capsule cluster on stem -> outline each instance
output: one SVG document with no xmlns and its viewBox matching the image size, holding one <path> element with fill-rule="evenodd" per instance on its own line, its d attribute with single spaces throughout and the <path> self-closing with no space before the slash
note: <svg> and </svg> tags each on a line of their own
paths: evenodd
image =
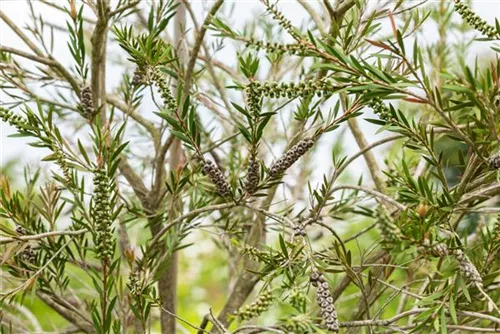
<svg viewBox="0 0 500 334">
<path fill-rule="evenodd" d="M 314 145 L 314 139 L 303 139 L 298 143 L 291 148 L 280 158 L 272 165 L 268 172 L 269 176 L 274 177 L 279 175 L 285 172 L 289 168 Z"/>
<path fill-rule="evenodd" d="M 333 298 L 330 291 L 329 286 L 325 279 L 323 274 L 317 271 L 311 272 L 310 278 L 311 284 L 317 288 L 316 291 L 317 303 L 321 309 L 321 313 L 322 317 L 326 324 L 328 330 L 335 333 L 339 331 L 339 325 L 337 313 L 335 307 L 333 303 Z"/>
</svg>

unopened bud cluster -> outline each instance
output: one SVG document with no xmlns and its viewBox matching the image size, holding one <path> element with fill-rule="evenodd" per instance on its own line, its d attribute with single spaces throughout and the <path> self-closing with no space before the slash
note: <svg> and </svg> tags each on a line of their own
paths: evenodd
<svg viewBox="0 0 500 334">
<path fill-rule="evenodd" d="M 247 42 L 246 47 L 253 47 L 258 50 L 263 49 L 269 52 L 283 53 L 287 53 L 291 55 L 295 55 L 303 53 L 307 51 L 307 45 L 299 43 L 295 44 L 285 44 L 266 42 L 259 40 L 255 40 L 251 39 L 251 40 Z"/>
<path fill-rule="evenodd" d="M 205 160 L 203 167 L 204 173 L 209 176 L 210 180 L 216 187 L 218 193 L 222 196 L 227 196 L 230 194 L 231 190 L 230 186 L 225 176 L 220 170 L 213 162 L 209 160 Z"/>
<path fill-rule="evenodd" d="M 310 278 L 311 284 L 316 287 L 317 287 L 316 291 L 317 303 L 321 309 L 321 313 L 322 317 L 326 324 L 327 329 L 332 332 L 339 332 L 339 324 L 336 310 L 333 303 L 333 298 L 329 289 L 329 286 L 324 277 L 323 274 L 317 271 L 311 272 Z"/>
<path fill-rule="evenodd" d="M 292 82 L 288 83 L 284 82 L 280 83 L 272 81 L 261 82 L 252 82 L 247 87 L 257 96 L 264 96 L 272 98 L 290 98 L 305 97 L 317 95 L 320 96 L 325 93 L 332 92 L 335 88 L 331 79 L 327 78 L 324 78 L 320 80 L 307 80 L 294 83 Z"/>
<path fill-rule="evenodd" d="M 57 163 L 61 169 L 63 173 L 65 181 L 66 181 L 66 185 L 70 185 L 72 181 L 71 182 L 72 178 L 70 169 L 63 152 L 59 147 L 55 146 L 54 149 L 54 156 Z"/>
<path fill-rule="evenodd" d="M 91 90 L 89 86 L 84 86 L 81 91 L 81 103 L 83 110 L 84 116 L 88 119 L 89 119 L 93 116 L 94 112 L 94 105 Z"/>
<path fill-rule="evenodd" d="M 242 309 L 237 312 L 237 316 L 242 320 L 249 320 L 259 316 L 263 313 L 268 310 L 272 303 L 273 299 L 271 292 L 265 291 L 259 295 L 257 299 L 249 305 Z"/>
<path fill-rule="evenodd" d="M 130 274 L 127 284 L 131 295 L 135 297 L 140 297 L 142 293 L 139 274 L 138 270 L 133 270 Z"/>
<path fill-rule="evenodd" d="M 110 195 L 110 186 L 107 174 L 104 168 L 97 168 L 94 172 L 94 177 L 93 182 L 95 186 L 93 200 L 95 205 L 93 214 L 94 216 L 94 222 L 96 230 L 96 252 L 103 263 L 109 264 L 113 252 L 112 245 L 113 239 L 111 229 L 112 220 L 111 218 Z"/>
<path fill-rule="evenodd" d="M 403 237 L 401 231 L 397 225 L 392 222 L 391 218 L 386 215 L 386 214 L 382 212 L 378 212 L 376 217 L 377 221 L 377 226 L 379 230 L 383 240 L 382 244 L 386 247 L 391 246 L 400 242 Z"/>
<path fill-rule="evenodd" d="M 300 36 L 296 31 L 292 25 L 290 20 L 287 19 L 277 8 L 276 4 L 270 5 L 267 1 L 266 4 L 268 13 L 269 11 L 272 15 L 273 19 L 277 21 L 294 39 L 299 40 Z"/>
<path fill-rule="evenodd" d="M 28 126 L 28 122 L 21 116 L 17 115 L 10 111 L 4 108 L 0 107 L 0 117 L 4 122 L 8 123 L 13 126 L 20 130 L 25 130 Z"/>
<path fill-rule="evenodd" d="M 245 96 L 245 101 L 249 111 L 251 115 L 259 115 L 260 113 L 262 102 L 262 95 L 260 91 L 259 93 L 258 87 L 260 87 L 260 83 L 254 81 L 252 82 L 251 82 L 246 86 L 244 90 Z"/>
<path fill-rule="evenodd" d="M 293 287 L 290 291 L 289 297 L 288 297 L 290 305 L 291 305 L 298 310 L 302 310 L 305 306 L 307 302 L 307 297 L 303 290 L 298 287 Z"/>
<path fill-rule="evenodd" d="M 373 109 L 374 113 L 379 116 L 379 118 L 387 122 L 393 122 L 395 121 L 393 116 L 390 110 L 383 102 L 380 98 L 374 98 L 369 102 L 369 106 Z"/>
<path fill-rule="evenodd" d="M 155 82 L 158 89 L 166 107 L 171 111 L 175 111 L 177 108 L 177 104 L 175 98 L 173 97 L 167 81 L 164 76 L 159 69 L 156 68 L 151 71 L 151 79 Z"/>
<path fill-rule="evenodd" d="M 312 320 L 308 315 L 304 314 L 300 314 L 286 319 L 283 324 L 280 324 L 280 328 L 281 328 L 287 332 L 285 333 L 298 333 L 302 334 L 305 333 L 309 333 L 313 321 Z"/>
<path fill-rule="evenodd" d="M 488 164 L 490 168 L 490 169 L 495 170 L 500 169 L 500 153 L 498 153 L 492 156 L 488 159 Z"/>
<path fill-rule="evenodd" d="M 254 193 L 259 183 L 260 179 L 260 167 L 258 162 L 255 158 L 251 158 L 248 163 L 248 168 L 244 186 L 246 191 L 250 194 Z"/>
<path fill-rule="evenodd" d="M 489 38 L 498 38 L 498 35 L 494 27 L 490 25 L 478 15 L 470 9 L 470 7 L 463 3 L 459 0 L 455 0 L 455 9 L 468 24 Z"/>
<path fill-rule="evenodd" d="M 494 241 L 493 242 L 500 246 L 500 214 L 499 214 L 496 221 L 493 232 L 493 237 Z"/>
<path fill-rule="evenodd" d="M 274 177 L 283 173 L 289 168 L 314 145 L 314 140 L 310 138 L 302 140 L 291 148 L 280 158 L 271 167 L 268 172 L 269 176 Z"/>
<path fill-rule="evenodd" d="M 245 246 L 241 248 L 241 254 L 247 256 L 253 260 L 257 262 L 261 261 L 263 258 L 268 256 L 268 253 L 257 248 L 253 246 L 247 245 L 245 245 Z"/>
</svg>

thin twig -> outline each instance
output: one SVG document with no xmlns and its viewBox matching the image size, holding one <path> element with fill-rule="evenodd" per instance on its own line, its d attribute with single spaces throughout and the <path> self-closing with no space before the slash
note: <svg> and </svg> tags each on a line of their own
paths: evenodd
<svg viewBox="0 0 500 334">
<path fill-rule="evenodd" d="M 35 240 L 39 240 L 48 237 L 54 236 L 69 235 L 74 236 L 83 234 L 87 232 L 90 232 L 86 229 L 80 229 L 82 230 L 70 231 L 57 231 L 49 232 L 33 235 L 28 235 L 16 237 L 0 239 L 0 245 L 6 244 L 14 242 L 28 241 Z"/>
</svg>

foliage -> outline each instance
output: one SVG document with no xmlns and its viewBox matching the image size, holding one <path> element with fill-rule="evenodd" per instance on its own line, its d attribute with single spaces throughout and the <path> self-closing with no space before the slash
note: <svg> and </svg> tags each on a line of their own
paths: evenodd
<svg viewBox="0 0 500 334">
<path fill-rule="evenodd" d="M 0 45 L 0 78 L 6 98 L 0 107 L 0 118 L 15 131 L 15 136 L 41 153 L 42 170 L 24 172 L 24 186 L 13 172 L 0 178 L 1 332 L 168 333 L 284 333 L 493 332 L 500 327 L 500 60 L 500 24 L 484 21 L 467 2 L 409 3 L 402 1 L 374 4 L 370 1 L 300 2 L 309 18 L 301 27 L 286 17 L 287 4 L 261 0 L 260 13 L 238 31 L 230 5 L 216 0 L 200 23 L 189 2 L 120 0 L 117 4 L 104 1 L 50 5 L 68 17 L 63 27 L 34 14 L 28 35 L 2 11 L 0 19 L 24 41 L 30 52 Z M 43 31 L 57 27 L 66 38 L 72 65 L 64 67 L 53 48 L 54 39 Z M 124 75 L 115 77 L 106 65 L 114 63 L 116 50 Z M 495 56 L 487 60 L 478 58 L 474 50 L 479 44 Z M 431 26 L 438 27 L 436 42 L 425 37 Z M 234 58 L 228 64 L 219 51 Z M 357 162 L 362 155 L 367 168 Z"/>
</svg>

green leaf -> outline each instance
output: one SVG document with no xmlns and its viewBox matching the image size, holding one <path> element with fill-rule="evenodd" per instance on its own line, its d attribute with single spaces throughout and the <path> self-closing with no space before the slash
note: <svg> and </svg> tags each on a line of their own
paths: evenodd
<svg viewBox="0 0 500 334">
<path fill-rule="evenodd" d="M 286 259 L 287 257 L 288 259 L 288 254 L 287 247 L 283 238 L 282 234 L 280 234 L 279 237 L 279 241 L 281 249 Z"/>
<path fill-rule="evenodd" d="M 457 315 L 455 307 L 455 303 L 453 295 L 451 295 L 450 298 L 449 305 L 449 309 L 450 315 L 454 324 L 458 324 Z"/>
</svg>

